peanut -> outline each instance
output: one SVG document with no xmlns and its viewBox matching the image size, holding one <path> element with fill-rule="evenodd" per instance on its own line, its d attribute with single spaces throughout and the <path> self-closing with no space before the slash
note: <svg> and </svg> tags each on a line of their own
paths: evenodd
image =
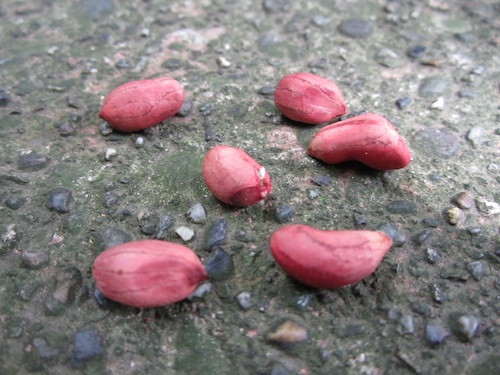
<svg viewBox="0 0 500 375">
<path fill-rule="evenodd" d="M 203 176 L 207 187 L 216 198 L 229 205 L 244 207 L 255 204 L 268 196 L 271 190 L 271 184 L 270 177 L 266 170 L 241 149 L 223 145 L 219 145 L 214 147 L 208 151 L 203 160 L 202 169 Z"/>
<path fill-rule="evenodd" d="M 366 113 L 327 126 L 318 131 L 311 140 L 308 149 L 308 154 L 327 163 L 334 164 L 352 160 L 358 161 L 376 169 L 383 170 L 399 169 L 405 167 L 410 161 L 410 155 L 407 145 L 391 123 L 382 116 L 372 113 Z"/>
<path fill-rule="evenodd" d="M 343 97 L 339 89 L 335 83 L 316 75 L 309 73 L 302 72 L 286 75 L 279 81 L 275 90 L 274 99 L 275 105 L 282 114 L 293 120 L 308 124 L 317 124 L 329 121 L 347 112 Z"/>
<path fill-rule="evenodd" d="M 300 224 L 291 224 L 283 227 L 274 232 L 270 238 L 270 249 L 276 261 L 286 273 L 304 284 L 314 287 L 323 288 L 335 288 L 357 282 L 372 274 L 392 244 L 392 240 L 381 232 L 361 230 L 335 230 L 327 231 Z"/>
<path fill-rule="evenodd" d="M 184 299 L 192 293 L 198 284 L 206 279 L 207 275 L 204 267 L 195 253 L 190 249 L 182 245 L 156 240 L 141 240 L 121 244 L 108 249 L 97 256 L 92 267 L 92 272 L 97 287 L 103 295 L 112 300 L 128 305 L 138 307 L 149 307 L 160 306 L 173 303 Z"/>
<path fill-rule="evenodd" d="M 184 99 L 184 91 L 182 85 L 174 79 L 165 77 L 151 79 L 132 81 L 124 84 L 114 89 L 105 97 L 99 116 L 110 124 L 114 129 L 127 132 L 132 132 L 142 130 L 157 124 L 174 115 L 178 111 L 182 104 Z"/>
</svg>

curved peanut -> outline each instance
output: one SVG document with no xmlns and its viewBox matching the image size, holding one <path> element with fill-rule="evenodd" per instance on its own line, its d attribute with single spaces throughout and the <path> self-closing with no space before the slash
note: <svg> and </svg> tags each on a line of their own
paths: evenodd
<svg viewBox="0 0 500 375">
<path fill-rule="evenodd" d="M 308 154 L 327 163 L 334 164 L 352 160 L 356 160 L 376 169 L 383 170 L 399 169 L 405 167 L 410 161 L 410 154 L 407 146 L 402 138 L 389 121 L 380 115 L 370 113 L 366 113 L 346 120 L 334 123 L 323 128 L 314 135 L 308 147 Z"/>
<path fill-rule="evenodd" d="M 358 282 L 372 273 L 377 267 L 392 244 L 392 240 L 382 232 L 347 230 L 333 230 L 329 231 L 319 230 L 306 225 L 294 224 L 282 227 L 273 233 L 270 238 L 270 247 L 272 254 L 276 261 L 287 274 L 307 285 L 320 288 L 334 288 Z"/>
</svg>

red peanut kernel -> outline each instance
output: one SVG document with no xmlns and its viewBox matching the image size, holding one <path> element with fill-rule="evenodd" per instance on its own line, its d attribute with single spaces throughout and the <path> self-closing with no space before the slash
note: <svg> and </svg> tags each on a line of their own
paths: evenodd
<svg viewBox="0 0 500 375">
<path fill-rule="evenodd" d="M 379 170 L 390 170 L 404 168 L 410 161 L 410 152 L 403 139 L 388 120 L 378 114 L 366 113 L 327 126 L 318 131 L 311 140 L 308 149 L 308 154 L 327 163 L 334 164 L 351 160 L 355 160 Z"/>
<path fill-rule="evenodd" d="M 330 121 L 334 118 L 345 114 L 347 111 L 342 94 L 336 84 L 322 77 L 309 73 L 301 72 L 284 76 L 278 83 L 275 90 L 274 99 L 275 105 L 282 114 L 293 120 L 308 124 L 317 124 Z"/>
<path fill-rule="evenodd" d="M 207 187 L 216 198 L 229 205 L 241 207 L 249 206 L 257 203 L 265 198 L 270 194 L 271 188 L 270 176 L 265 169 L 241 149 L 223 145 L 219 145 L 214 147 L 208 151 L 203 160 L 202 169 L 203 176 Z"/>
<path fill-rule="evenodd" d="M 182 105 L 184 98 L 184 90 L 181 84 L 174 79 L 167 77 L 161 77 L 152 79 L 131 81 L 120 86 L 114 89 L 105 97 L 99 116 L 106 121 L 115 129 L 120 131 L 129 132 L 139 131 L 155 125 L 175 115 Z"/>
<path fill-rule="evenodd" d="M 354 283 L 359 281 L 373 273 L 392 244 L 392 240 L 382 232 L 359 230 L 335 230 L 327 231 L 300 224 L 291 224 L 283 227 L 275 231 L 270 238 L 270 249 L 275 260 L 288 275 L 307 285 L 319 288 L 335 288 Z"/>
<path fill-rule="evenodd" d="M 199 283 L 205 280 L 207 276 L 206 270 L 197 256 L 192 250 L 182 245 L 158 240 L 141 240 L 121 244 L 108 249 L 98 255 L 93 264 L 92 271 L 97 287 L 103 295 L 110 299 L 120 303 L 136 307 L 151 307 L 167 305 L 184 299 L 192 293 Z"/>
</svg>

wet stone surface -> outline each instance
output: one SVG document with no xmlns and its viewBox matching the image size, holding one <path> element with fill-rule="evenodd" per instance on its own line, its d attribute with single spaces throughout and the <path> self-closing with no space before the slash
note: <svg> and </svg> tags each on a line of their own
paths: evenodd
<svg viewBox="0 0 500 375">
<path fill-rule="evenodd" d="M 500 373 L 498 310 L 500 247 L 498 238 L 500 119 L 498 111 L 498 7 L 495 1 L 315 1 L 297 0 L 139 1 L 83 0 L 34 2 L 3 0 L 0 9 L 0 305 L 0 374 L 190 375 L 195 374 L 395 374 L 487 375 Z M 350 162 L 330 166 L 306 155 L 309 140 L 324 124 L 309 126 L 289 121 L 275 107 L 273 97 L 278 80 L 288 73 L 311 72 L 336 83 L 349 110 L 342 119 L 364 112 L 378 113 L 391 121 L 410 149 L 411 163 L 403 169 L 383 172 Z M 136 309 L 107 300 L 93 288 L 92 263 L 100 252 L 119 243 L 154 238 L 191 247 L 210 275 L 186 300 L 160 307 Z M 383 230 L 394 242 L 373 274 L 355 284 L 329 290 L 310 288 L 297 282 L 283 272 L 269 251 L 269 237 L 276 229 L 289 224 L 305 224 L 323 230 Z M 105 95 L 124 82 L 167 76 L 180 81 L 186 96 L 177 114 L 148 129 L 131 133 L 116 131 L 98 116 Z M 211 195 L 204 183 L 200 165 L 207 151 L 219 143 L 242 148 L 270 173 L 273 186 L 270 196 L 252 207 L 227 207 Z M 187 227 L 184 239 L 175 232 Z M 192 209 L 199 203 L 204 213 Z M 154 277 L 147 269 L 143 277 Z"/>
</svg>

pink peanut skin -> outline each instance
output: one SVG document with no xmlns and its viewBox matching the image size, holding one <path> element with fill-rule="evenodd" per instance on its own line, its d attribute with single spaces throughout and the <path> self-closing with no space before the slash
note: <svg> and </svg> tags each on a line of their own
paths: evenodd
<svg viewBox="0 0 500 375">
<path fill-rule="evenodd" d="M 326 126 L 316 133 L 311 140 L 308 149 L 308 154 L 327 163 L 334 164 L 352 160 L 356 160 L 378 170 L 390 170 L 404 168 L 410 161 L 410 152 L 403 139 L 388 120 L 378 114 L 366 113 L 355 117 Z"/>
<path fill-rule="evenodd" d="M 274 232 L 270 238 L 270 247 L 272 254 L 276 261 L 286 273 L 306 285 L 319 288 L 335 288 L 354 283 L 359 281 L 373 273 L 392 244 L 392 240 L 382 232 L 347 230 L 335 230 L 327 231 L 300 224 L 291 224 L 283 227 Z"/>
<path fill-rule="evenodd" d="M 317 124 L 329 121 L 348 112 L 342 95 L 336 84 L 322 77 L 309 73 L 301 72 L 284 76 L 278 83 L 275 90 L 274 99 L 275 105 L 282 114 L 293 120 L 308 124 Z"/>
<path fill-rule="evenodd" d="M 205 280 L 207 275 L 204 267 L 194 252 L 190 249 L 182 245 L 156 240 L 139 240 L 118 245 L 108 249 L 97 256 L 92 267 L 92 273 L 96 283 L 96 287 L 109 299 L 131 306 L 144 308 L 167 305 L 184 299 L 192 293 L 199 283 Z"/>
<path fill-rule="evenodd" d="M 175 115 L 182 105 L 184 98 L 184 90 L 181 84 L 174 79 L 167 77 L 161 77 L 152 79 L 131 81 L 120 86 L 114 89 L 105 97 L 99 116 L 110 124 L 114 129 L 126 132 L 133 132 L 142 130 L 157 124 Z"/>
<path fill-rule="evenodd" d="M 204 158 L 202 166 L 202 172 L 207 187 L 216 198 L 229 205 L 241 207 L 249 206 L 257 203 L 269 195 L 272 188 L 269 174 L 263 167 L 241 149 L 223 145 L 218 145 L 209 150 Z"/>
</svg>

